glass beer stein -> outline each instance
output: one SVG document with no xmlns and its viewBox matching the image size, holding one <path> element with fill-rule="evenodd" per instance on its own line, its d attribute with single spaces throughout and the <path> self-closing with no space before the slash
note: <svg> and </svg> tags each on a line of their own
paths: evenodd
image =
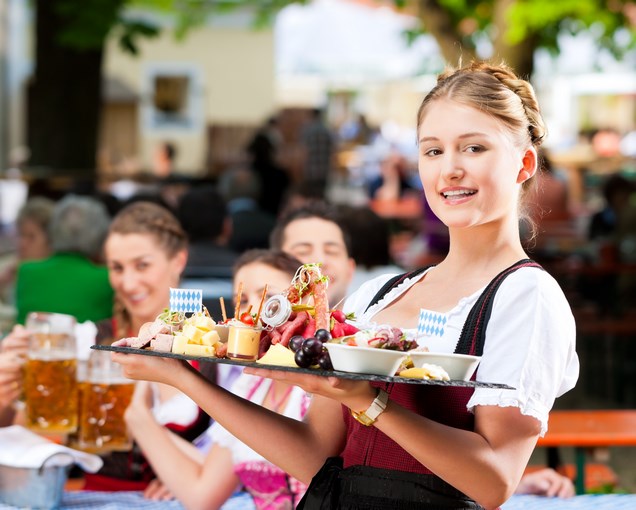
<svg viewBox="0 0 636 510">
<path fill-rule="evenodd" d="M 121 366 L 113 362 L 109 352 L 101 351 L 92 351 L 88 360 L 85 377 L 80 383 L 80 398 L 79 427 L 76 446 L 82 450 L 94 453 L 103 453 L 111 451 L 129 451 L 132 447 L 132 439 L 128 432 L 124 417 L 124 413 L 132 398 L 134 390 L 134 382 L 124 377 L 121 370 Z"/>
<path fill-rule="evenodd" d="M 77 360 L 74 330 L 76 322 L 74 317 L 63 314 L 38 312 L 28 314 L 25 326 L 30 332 L 27 360 L 25 367 L 24 390 L 26 426 L 38 432 L 49 433 L 70 433 L 76 431 L 78 402 L 77 393 Z"/>
</svg>

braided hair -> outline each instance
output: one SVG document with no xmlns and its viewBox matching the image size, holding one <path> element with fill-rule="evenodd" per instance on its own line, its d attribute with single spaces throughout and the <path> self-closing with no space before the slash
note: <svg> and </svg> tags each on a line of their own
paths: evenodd
<svg viewBox="0 0 636 510">
<path fill-rule="evenodd" d="M 187 235 L 176 217 L 165 207 L 149 201 L 136 201 L 122 209 L 113 219 L 108 230 L 108 236 L 115 234 L 142 234 L 152 236 L 158 245 L 168 257 L 172 258 L 188 247 Z M 131 323 L 130 315 L 119 299 L 115 298 L 114 311 L 114 316 L 117 329 L 114 333 L 116 338 L 127 336 Z"/>
</svg>

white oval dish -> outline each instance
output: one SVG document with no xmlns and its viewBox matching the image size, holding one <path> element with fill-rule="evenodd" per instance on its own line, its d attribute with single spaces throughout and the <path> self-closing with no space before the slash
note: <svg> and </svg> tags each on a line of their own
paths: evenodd
<svg viewBox="0 0 636 510">
<path fill-rule="evenodd" d="M 334 370 L 353 373 L 358 373 L 389 376 L 395 375 L 402 361 L 408 353 L 407 352 L 367 347 L 351 346 L 343 344 L 325 343 L 324 345 L 328 350 Z"/>
<path fill-rule="evenodd" d="M 422 367 L 423 364 L 432 364 L 441 366 L 448 374 L 451 380 L 469 380 L 472 376 L 481 358 L 477 356 L 449 353 L 437 353 L 411 350 L 407 352 L 411 359 L 415 367 Z"/>
</svg>

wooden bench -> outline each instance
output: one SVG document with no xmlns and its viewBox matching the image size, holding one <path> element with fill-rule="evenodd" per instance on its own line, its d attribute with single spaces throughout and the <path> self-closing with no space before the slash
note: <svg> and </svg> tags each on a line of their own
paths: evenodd
<svg viewBox="0 0 636 510">
<path fill-rule="evenodd" d="M 577 494 L 583 494 L 587 485 L 586 480 L 587 473 L 586 458 L 588 450 L 603 447 L 636 446 L 636 410 L 553 410 L 550 414 L 547 434 L 538 440 L 538 446 L 550 448 L 569 447 L 575 447 L 576 474 L 575 482 Z"/>
</svg>

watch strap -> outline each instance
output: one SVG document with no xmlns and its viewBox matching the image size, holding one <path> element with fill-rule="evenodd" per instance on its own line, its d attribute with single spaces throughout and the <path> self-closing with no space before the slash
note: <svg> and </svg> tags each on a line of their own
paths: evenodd
<svg viewBox="0 0 636 510">
<path fill-rule="evenodd" d="M 389 396 L 387 392 L 380 389 L 376 397 L 367 410 L 358 412 L 352 410 L 351 413 L 354 419 L 366 426 L 370 426 L 376 421 L 380 414 L 385 411 L 388 401 Z"/>
</svg>

